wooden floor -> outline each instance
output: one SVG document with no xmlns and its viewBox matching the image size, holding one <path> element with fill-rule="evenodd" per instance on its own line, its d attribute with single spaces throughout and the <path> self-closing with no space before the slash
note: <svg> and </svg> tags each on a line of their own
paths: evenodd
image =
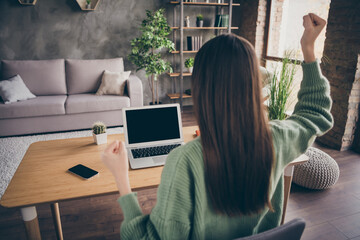
<svg viewBox="0 0 360 240">
<path fill-rule="evenodd" d="M 321 191 L 313 191 L 304 189 L 293 184 L 288 207 L 286 221 L 297 217 L 303 217 L 306 221 L 307 225 L 302 239 L 305 240 L 334 240 L 347 239 L 360 240 L 360 155 L 351 151 L 341 152 L 329 149 L 316 145 L 316 146 L 329 154 L 338 162 L 341 172 L 339 180 L 336 185 L 327 190 Z M 122 219 L 122 215 L 116 201 L 118 195 L 110 195 L 108 196 L 99 197 L 63 202 L 60 203 L 60 209 L 64 235 L 64 239 L 119 239 L 119 230 Z M 20 213 L 18 209 L 7 209 L 0 206 L 0 239 L 26 239 L 25 232 Z M 51 214 L 50 206 L 46 204 L 42 204 L 37 207 L 41 232 L 43 239 L 56 239 Z M 156 189 L 142 191 L 138 193 L 140 203 L 144 213 L 149 213 L 156 202 Z M 185 108 L 183 114 L 183 126 L 189 126 L 196 124 L 191 108 Z"/>
</svg>

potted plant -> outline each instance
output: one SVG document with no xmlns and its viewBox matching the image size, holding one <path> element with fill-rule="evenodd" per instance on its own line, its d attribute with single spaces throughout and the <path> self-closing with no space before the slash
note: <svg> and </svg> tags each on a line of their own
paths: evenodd
<svg viewBox="0 0 360 240">
<path fill-rule="evenodd" d="M 86 0 L 86 9 L 91 9 L 91 0 Z"/>
<path fill-rule="evenodd" d="M 194 58 L 190 57 L 191 58 L 187 58 L 185 61 L 185 67 L 188 68 L 189 72 L 192 73 L 193 69 L 194 62 Z"/>
<path fill-rule="evenodd" d="M 282 120 L 286 118 L 287 102 L 291 93 L 295 74 L 296 72 L 296 66 L 299 62 L 296 60 L 292 60 L 289 58 L 293 55 L 291 51 L 286 51 L 282 63 L 281 71 L 280 72 L 276 69 L 270 81 L 269 85 L 270 93 L 268 105 L 268 115 L 270 120 L 278 119 Z"/>
<path fill-rule="evenodd" d="M 140 29 L 142 33 L 140 37 L 133 39 L 131 42 L 132 49 L 128 59 L 137 66 L 137 71 L 143 68 L 149 78 L 150 88 L 152 92 L 152 102 L 149 104 L 159 104 L 158 81 L 158 76 L 166 72 L 172 73 L 172 68 L 169 62 L 162 58 L 160 50 L 167 49 L 171 52 L 171 51 L 175 50 L 174 43 L 166 37 L 171 33 L 171 29 L 167 22 L 167 20 L 164 15 L 165 9 L 160 9 L 153 12 L 146 10 L 147 17 L 143 20 Z M 156 87 L 156 93 L 154 92 Z"/>
<path fill-rule="evenodd" d="M 107 143 L 107 139 L 106 126 L 103 122 L 95 122 L 92 127 L 94 142 L 98 145 Z"/>
<path fill-rule="evenodd" d="M 203 27 L 203 16 L 204 15 L 201 14 L 197 15 L 196 19 L 197 17 L 197 19 L 196 23 L 197 27 Z"/>
</svg>

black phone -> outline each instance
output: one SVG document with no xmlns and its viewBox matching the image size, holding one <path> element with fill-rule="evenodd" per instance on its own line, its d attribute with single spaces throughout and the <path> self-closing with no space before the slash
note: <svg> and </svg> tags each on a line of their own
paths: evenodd
<svg viewBox="0 0 360 240">
<path fill-rule="evenodd" d="M 84 179 L 89 179 L 94 176 L 98 174 L 98 172 L 81 164 L 79 164 L 67 170 L 69 171 L 69 172 L 74 174 Z"/>
</svg>

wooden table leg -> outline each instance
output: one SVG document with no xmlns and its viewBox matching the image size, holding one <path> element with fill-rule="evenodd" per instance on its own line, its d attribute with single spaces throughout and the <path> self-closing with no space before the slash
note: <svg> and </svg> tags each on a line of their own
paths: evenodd
<svg viewBox="0 0 360 240">
<path fill-rule="evenodd" d="M 294 167 L 293 165 L 289 165 L 291 166 L 287 166 L 284 171 L 284 197 L 283 210 L 281 222 L 281 226 L 284 223 L 287 206 L 288 201 L 290 193 L 291 188 L 291 184 L 293 175 Z"/>
<path fill-rule="evenodd" d="M 51 208 L 53 219 L 56 232 L 57 239 L 59 240 L 63 240 L 63 236 L 62 229 L 61 221 L 59 208 L 59 204 L 57 203 L 52 203 L 51 206 Z"/>
<path fill-rule="evenodd" d="M 37 216 L 37 212 L 35 206 L 30 206 L 32 207 L 25 207 L 20 209 L 25 226 L 27 238 L 30 240 L 41 240 L 41 236 L 40 232 L 38 219 Z"/>
</svg>

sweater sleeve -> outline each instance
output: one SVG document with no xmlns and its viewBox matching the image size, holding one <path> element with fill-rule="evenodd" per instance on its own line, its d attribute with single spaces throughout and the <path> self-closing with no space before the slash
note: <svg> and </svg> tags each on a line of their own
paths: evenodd
<svg viewBox="0 0 360 240">
<path fill-rule="evenodd" d="M 273 137 L 273 141 L 278 167 L 283 168 L 290 162 L 304 153 L 307 149 L 314 141 L 316 137 L 324 134 L 333 127 L 333 118 L 330 112 L 332 101 L 330 95 L 330 87 L 327 79 L 323 76 L 318 61 L 315 62 L 302 64 L 303 72 L 303 80 L 298 95 L 298 100 L 293 113 L 290 117 L 283 121 L 275 120 L 270 122 Z"/>
<path fill-rule="evenodd" d="M 143 215 L 137 199 L 136 193 L 132 193 L 121 197 L 117 200 L 124 214 L 124 220 L 121 226 L 121 239 L 188 239 L 190 232 L 190 224 L 192 217 L 193 206 L 192 201 L 192 191 L 189 170 L 184 163 L 181 149 L 174 149 L 167 158 L 167 162 L 163 170 L 160 184 L 158 189 L 157 198 L 157 202 L 150 215 Z"/>
</svg>

